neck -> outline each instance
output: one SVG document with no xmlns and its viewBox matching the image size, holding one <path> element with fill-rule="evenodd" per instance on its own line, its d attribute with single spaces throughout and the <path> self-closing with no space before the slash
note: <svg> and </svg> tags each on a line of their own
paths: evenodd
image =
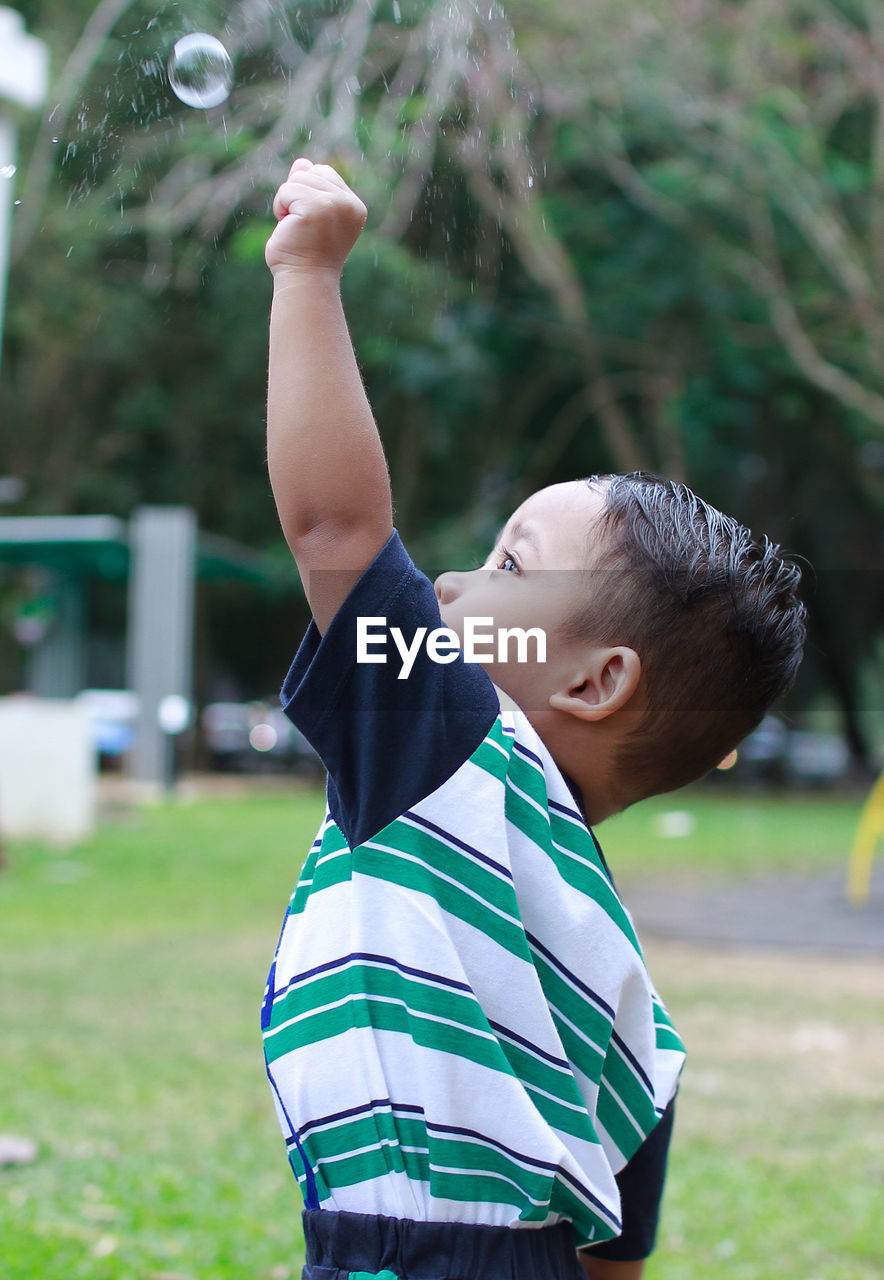
<svg viewBox="0 0 884 1280">
<path fill-rule="evenodd" d="M 572 720 L 572 724 L 558 725 L 558 732 L 541 734 L 557 765 L 578 795 L 581 808 L 588 825 L 593 826 L 621 811 L 640 798 L 624 785 L 623 770 L 616 762 L 620 743 L 620 736 L 608 732 L 601 726 L 591 727 Z"/>
</svg>

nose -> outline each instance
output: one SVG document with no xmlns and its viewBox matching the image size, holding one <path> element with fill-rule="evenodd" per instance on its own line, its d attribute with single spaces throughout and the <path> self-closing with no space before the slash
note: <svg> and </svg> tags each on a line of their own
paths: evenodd
<svg viewBox="0 0 884 1280">
<path fill-rule="evenodd" d="M 455 600 L 462 593 L 464 573 L 450 571 L 442 574 L 435 580 L 434 585 L 435 594 L 440 605 L 448 604 Z"/>
</svg>

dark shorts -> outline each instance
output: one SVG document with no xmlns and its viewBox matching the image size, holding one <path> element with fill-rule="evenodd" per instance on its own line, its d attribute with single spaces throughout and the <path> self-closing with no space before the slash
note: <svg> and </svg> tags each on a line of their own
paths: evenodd
<svg viewBox="0 0 884 1280">
<path fill-rule="evenodd" d="M 572 1228 L 568 1222 L 538 1229 L 516 1229 L 454 1223 L 420 1222 L 342 1212 L 306 1210 L 303 1217 L 308 1260 L 301 1280 L 586 1280 L 577 1258 Z"/>
</svg>

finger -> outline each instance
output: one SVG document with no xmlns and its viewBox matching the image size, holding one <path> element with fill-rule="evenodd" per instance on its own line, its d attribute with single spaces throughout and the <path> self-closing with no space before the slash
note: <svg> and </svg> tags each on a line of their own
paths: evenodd
<svg viewBox="0 0 884 1280">
<path fill-rule="evenodd" d="M 289 177 L 298 172 L 302 172 L 307 171 L 314 167 L 313 162 L 307 158 L 302 156 L 295 159 L 292 164 L 289 171 Z"/>
<path fill-rule="evenodd" d="M 328 183 L 339 190 L 350 192 L 350 188 L 338 171 L 332 166 L 324 163 L 316 164 L 305 157 L 298 157 L 291 165 L 288 177 L 291 179 L 297 175 L 303 177 L 309 174 Z"/>
<path fill-rule="evenodd" d="M 318 177 L 326 181 L 336 188 L 343 191 L 351 192 L 351 189 L 338 171 L 330 165 L 326 164 L 314 164 L 312 167 L 312 173 Z"/>
<path fill-rule="evenodd" d="M 333 197 L 335 203 L 343 207 L 344 202 L 340 200 L 341 196 L 345 197 L 345 202 L 362 217 L 363 224 L 367 219 L 367 210 L 365 204 L 333 167 L 325 164 L 314 164 L 307 170 L 298 170 L 293 179 L 300 187 L 313 189 L 318 193 Z"/>
<path fill-rule="evenodd" d="M 290 213 L 292 204 L 297 200 L 298 188 L 294 183 L 287 181 L 278 188 L 274 196 L 272 204 L 272 211 L 278 222 Z"/>
<path fill-rule="evenodd" d="M 277 191 L 272 206 L 274 214 L 278 221 L 291 213 L 298 213 L 319 194 L 328 197 L 331 193 L 328 184 L 314 177 L 311 171 L 299 171 L 293 178 L 283 183 Z"/>
</svg>

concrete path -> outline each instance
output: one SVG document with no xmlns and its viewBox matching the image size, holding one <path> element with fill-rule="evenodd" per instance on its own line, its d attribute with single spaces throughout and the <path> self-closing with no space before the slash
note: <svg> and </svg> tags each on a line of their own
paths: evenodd
<svg viewBox="0 0 884 1280">
<path fill-rule="evenodd" d="M 862 907 L 851 907 L 845 898 L 844 873 L 774 875 L 733 882 L 673 879 L 637 880 L 622 886 L 622 896 L 634 918 L 639 936 L 673 938 L 690 941 L 797 948 L 878 956 L 884 961 L 884 864 L 874 867 L 869 901 Z"/>
</svg>

